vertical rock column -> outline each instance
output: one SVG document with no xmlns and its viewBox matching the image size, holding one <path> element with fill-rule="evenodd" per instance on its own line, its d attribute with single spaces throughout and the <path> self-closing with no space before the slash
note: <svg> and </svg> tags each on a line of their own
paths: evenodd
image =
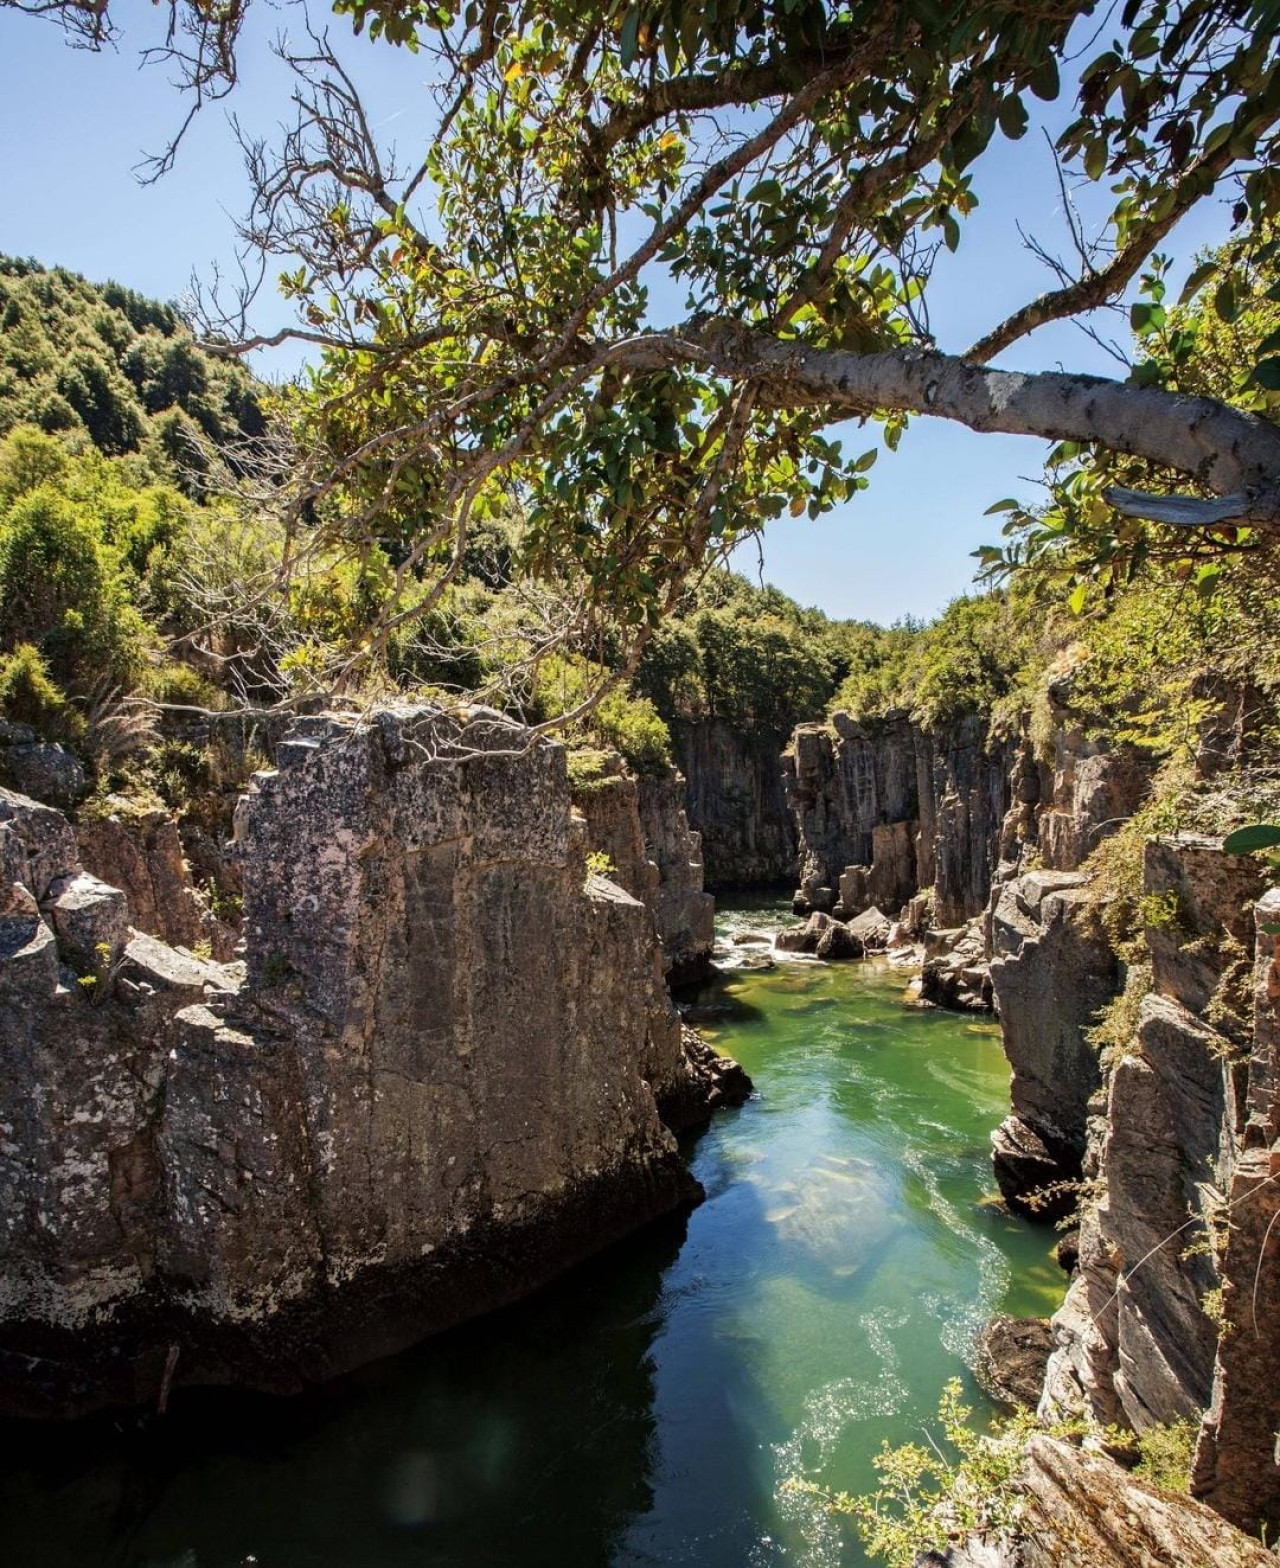
<svg viewBox="0 0 1280 1568">
<path fill-rule="evenodd" d="M 1105 1118 L 1092 1118 L 1085 1170 L 1092 1189 L 1083 1195 L 1078 1272 L 1054 1321 L 1056 1349 L 1051 1357 L 1041 1409 L 1051 1415 L 1085 1410 L 1102 1421 L 1119 1420 L 1142 1432 L 1161 1422 L 1198 1417 L 1210 1400 L 1217 1335 L 1214 1306 L 1227 1195 L 1234 1181 L 1248 1026 L 1240 1012 L 1239 971 L 1246 970 L 1253 905 L 1260 891 L 1258 868 L 1251 860 L 1225 854 L 1217 841 L 1185 836 L 1148 840 L 1144 861 L 1144 895 L 1161 919 L 1145 932 L 1154 988 L 1139 1005 L 1133 1040 L 1111 1060 L 1105 1087 Z"/>
<path fill-rule="evenodd" d="M 1277 1461 L 1277 1434 L 1280 1430 L 1280 1169 L 1280 965 L 1280 889 L 1272 889 L 1256 904 L 1256 958 L 1254 976 L 1254 1040 L 1249 1066 L 1247 1117 L 1230 1187 L 1229 1225 L 1223 1262 L 1223 1324 L 1217 1348 L 1212 1401 L 1202 1426 L 1193 1475 L 1193 1492 L 1250 1535 L 1265 1526 L 1270 1540 L 1280 1526 L 1280 1465 Z"/>
</svg>

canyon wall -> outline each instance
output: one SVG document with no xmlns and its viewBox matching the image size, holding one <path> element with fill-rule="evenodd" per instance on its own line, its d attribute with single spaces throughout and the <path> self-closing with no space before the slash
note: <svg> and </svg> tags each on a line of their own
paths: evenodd
<svg viewBox="0 0 1280 1568">
<path fill-rule="evenodd" d="M 1000 856 L 1002 828 L 1011 803 L 1012 745 L 987 740 L 985 720 L 974 716 L 928 732 L 904 714 L 861 720 L 837 712 L 829 725 L 801 725 L 782 760 L 787 799 L 796 824 L 800 864 L 799 908 L 834 908 L 851 915 L 873 905 L 894 913 L 919 890 L 933 887 L 935 924 L 957 926 L 984 908 Z"/>
<path fill-rule="evenodd" d="M 747 734 L 716 718 L 693 721 L 672 720 L 669 725 L 678 765 L 686 780 L 686 810 L 690 827 L 699 833 L 707 887 L 712 890 L 793 882 L 797 871 L 797 839 L 778 761 L 788 734 L 767 726 Z"/>
<path fill-rule="evenodd" d="M 284 1391 L 332 1374 L 527 1291 L 577 1259 L 696 1195 L 659 1108 L 678 1123 L 724 1098 L 723 1065 L 698 1061 L 661 985 L 651 911 L 615 881 L 587 874 L 585 824 L 572 812 L 563 751 L 494 720 L 487 754 L 453 755 L 454 723 L 431 709 L 397 707 L 358 721 L 333 715 L 301 720 L 237 809 L 236 844 L 244 890 L 244 963 L 216 964 L 136 930 L 125 893 L 85 870 L 74 834 L 60 813 L 12 793 L 0 796 L 0 1248 L 0 1407 L 37 1416 L 166 1399 L 171 1385 L 214 1382 Z"/>
<path fill-rule="evenodd" d="M 572 801 L 585 820 L 589 850 L 607 858 L 610 878 L 651 909 L 661 953 L 663 974 L 670 984 L 692 983 L 708 975 L 714 940 L 714 897 L 705 891 L 700 836 L 690 829 L 685 811 L 685 781 L 680 775 L 634 778 L 622 772 L 619 763 L 615 772 L 574 785 Z"/>
</svg>

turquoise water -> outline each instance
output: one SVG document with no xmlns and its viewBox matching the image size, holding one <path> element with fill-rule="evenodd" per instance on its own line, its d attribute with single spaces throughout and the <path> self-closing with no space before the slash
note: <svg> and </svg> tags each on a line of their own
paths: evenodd
<svg viewBox="0 0 1280 1568">
<path fill-rule="evenodd" d="M 1006 1110 L 1008 1072 L 991 1023 L 905 1005 L 905 974 L 882 961 L 830 967 L 797 960 L 761 974 L 733 973 L 697 1001 L 727 1010 L 703 1027 L 755 1077 L 758 1095 L 743 1109 L 722 1114 L 687 1150 L 709 1197 L 687 1220 L 662 1225 L 584 1266 L 536 1298 L 365 1371 L 340 1386 L 288 1403 L 200 1395 L 177 1400 L 164 1422 L 112 1421 L 69 1433 L 12 1434 L 0 1494 L 0 1562 L 58 1568 L 105 1564 L 162 1568 L 369 1568 L 695 1564 L 710 1568 L 857 1565 L 865 1559 L 830 1515 L 782 1486 L 793 1475 L 853 1491 L 867 1486 L 879 1442 L 920 1436 L 948 1376 L 964 1376 L 972 1333 L 992 1311 L 1049 1312 L 1066 1284 L 1050 1253 L 1054 1234 L 1011 1218 L 989 1203 L 988 1133 Z M 779 906 L 759 901 L 721 915 L 723 932 L 776 927 Z"/>
</svg>

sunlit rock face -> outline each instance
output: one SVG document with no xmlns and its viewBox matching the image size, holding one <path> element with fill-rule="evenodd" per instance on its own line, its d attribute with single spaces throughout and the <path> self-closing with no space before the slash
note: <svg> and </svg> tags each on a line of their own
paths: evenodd
<svg viewBox="0 0 1280 1568">
<path fill-rule="evenodd" d="M 927 731 L 903 714 L 862 720 L 837 712 L 829 725 L 801 725 L 781 762 L 799 845 L 799 912 L 828 908 L 847 918 L 875 905 L 890 914 L 901 910 L 920 888 L 934 889 L 934 921 L 941 927 L 957 926 L 984 909 L 1001 852 L 1002 832 L 1011 801 L 1012 746 L 988 740 L 985 720 L 975 717 Z"/>
<path fill-rule="evenodd" d="M 1236 967 L 1247 971 L 1254 903 L 1261 889 L 1259 868 L 1251 858 L 1226 855 L 1218 842 L 1183 837 L 1151 840 L 1145 849 L 1144 890 L 1153 908 L 1176 910 L 1176 922 L 1147 931 L 1154 990 L 1141 1002 L 1132 1039 L 1105 1063 L 1103 1087 L 1091 1102 L 1078 1271 L 1054 1324 L 1057 1345 L 1048 1370 L 1042 1408 L 1048 1414 L 1082 1410 L 1144 1430 L 1158 1423 L 1199 1417 L 1213 1390 L 1227 1210 L 1241 1149 L 1250 1026 L 1227 1005 Z"/>
<path fill-rule="evenodd" d="M 74 836 L 58 813 L 11 795 L 0 801 L 4 910 L 0 917 L 0 1230 L 3 1247 L 0 1366 L 25 1368 L 0 1388 L 7 1409 L 43 1415 L 161 1399 L 180 1383 L 230 1382 L 283 1391 L 336 1372 L 512 1297 L 695 1194 L 654 1096 L 684 1105 L 684 1119 L 725 1097 L 724 1074 L 693 1062 L 659 983 L 650 911 L 615 882 L 586 874 L 584 826 L 571 810 L 563 750 L 493 720 L 479 752 L 457 753 L 455 722 L 430 709 L 400 708 L 371 716 L 303 719 L 240 804 L 236 837 L 243 872 L 245 965 L 211 964 L 127 927 L 122 893 L 80 872 Z"/>
<path fill-rule="evenodd" d="M 1089 904 L 1088 878 L 1081 873 L 1037 871 L 1000 886 L 991 914 L 989 975 L 1012 1073 L 1011 1114 L 994 1136 L 994 1168 L 1001 1191 L 1011 1206 L 1049 1218 L 1072 1208 L 1085 1151 L 1089 1100 L 1102 1083 L 1097 1054 L 1085 1036 L 1120 984 L 1119 966 Z"/>
<path fill-rule="evenodd" d="M 916 1558 L 914 1568 L 1136 1568 L 1190 1568 L 1191 1564 L 1227 1568 L 1267 1568 L 1275 1559 L 1259 1541 L 1232 1527 L 1204 1504 L 1147 1483 L 1104 1456 L 1043 1435 L 1031 1439 L 1022 1471 L 1014 1484 L 1019 1516 L 1012 1532 L 971 1539 Z"/>
</svg>

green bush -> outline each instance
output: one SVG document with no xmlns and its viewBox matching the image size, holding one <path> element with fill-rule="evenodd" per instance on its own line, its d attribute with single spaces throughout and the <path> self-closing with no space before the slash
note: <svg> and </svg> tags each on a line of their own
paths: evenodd
<svg viewBox="0 0 1280 1568">
<path fill-rule="evenodd" d="M 93 517 L 46 484 L 16 500 L 0 523 L 0 650 L 11 651 L 24 642 L 38 647 L 55 682 L 66 688 L 77 682 L 87 684 L 104 679 L 117 686 L 131 687 L 142 672 L 148 640 L 146 623 L 130 601 L 127 587 Z"/>
<path fill-rule="evenodd" d="M 0 659 L 0 713 L 11 722 L 31 726 L 43 739 L 74 744 L 83 737 L 84 721 L 50 677 L 48 670 L 37 649 L 30 644 L 21 644 L 9 655 Z"/>
<path fill-rule="evenodd" d="M 646 697 L 634 695 L 624 688 L 615 687 L 608 691 L 589 714 L 571 724 L 565 732 L 570 744 L 594 744 L 618 751 L 636 772 L 663 776 L 671 767 L 670 732 L 652 702 Z M 608 675 L 603 668 L 577 656 L 556 654 L 545 659 L 540 666 L 533 718 L 544 722 L 570 712 L 582 704 Z"/>
<path fill-rule="evenodd" d="M 1199 1428 L 1198 1421 L 1183 1419 L 1150 1428 L 1137 1439 L 1137 1447 L 1140 1458 L 1134 1473 L 1162 1489 L 1186 1494 L 1190 1492 L 1192 1464 Z"/>
</svg>

